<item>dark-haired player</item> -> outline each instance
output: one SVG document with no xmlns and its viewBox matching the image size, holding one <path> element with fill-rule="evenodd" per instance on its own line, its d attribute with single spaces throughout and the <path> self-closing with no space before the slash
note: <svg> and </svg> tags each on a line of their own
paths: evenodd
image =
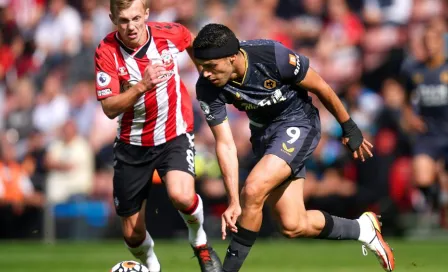
<svg viewBox="0 0 448 272">
<path fill-rule="evenodd" d="M 228 249 L 223 266 L 224 271 L 239 271 L 251 248 L 255 241 L 262 222 L 262 209 L 265 202 L 270 205 L 284 235 L 289 238 L 300 237 L 313 237 L 323 239 L 348 240 L 358 240 L 375 253 L 384 269 L 391 272 L 394 268 L 393 253 L 382 237 L 380 225 L 376 215 L 371 212 L 364 213 L 357 221 L 332 216 L 325 212 L 305 209 L 303 199 L 303 186 L 305 179 L 305 161 L 315 149 L 320 139 L 320 123 L 319 114 L 308 95 L 308 91 L 313 92 L 341 124 L 343 131 L 343 142 L 353 153 L 354 158 L 364 161 L 365 155 L 372 156 L 371 150 L 372 146 L 363 136 L 360 130 L 350 117 L 336 94 L 314 70 L 309 67 L 309 60 L 304 56 L 296 54 L 282 45 L 270 40 L 253 40 L 240 43 L 231 30 L 224 25 L 216 24 L 208 24 L 201 30 L 193 43 L 194 57 L 203 69 L 197 84 L 197 97 L 216 140 L 216 150 L 230 202 L 229 206 L 223 215 L 222 230 L 223 240 L 226 235 L 226 226 L 234 233 Z M 238 170 L 237 153 L 226 113 L 226 104 L 232 104 L 238 109 L 246 112 L 250 120 L 251 138 L 253 149 L 259 160 L 249 175 L 241 192 L 241 208 L 238 193 Z"/>
<path fill-rule="evenodd" d="M 426 209 L 430 209 L 438 204 L 439 200 L 438 197 L 439 191 L 437 182 L 437 177 L 438 171 L 437 162 L 441 160 L 445 159 L 445 169 L 448 164 L 448 127 L 448 61 L 445 52 L 445 44 L 443 36 L 447 29 L 444 20 L 439 18 L 435 18 L 426 25 L 423 41 L 427 58 L 424 61 L 411 63 L 403 67 L 403 71 L 404 81 L 409 94 L 413 93 L 415 100 L 414 108 L 412 107 L 410 98 L 406 114 L 406 120 L 408 125 L 417 132 L 414 148 L 413 171 L 414 183 L 424 193 L 426 200 Z M 441 204 L 445 206 L 448 204 L 448 186 L 444 183 L 442 178 L 442 184 Z"/>
</svg>

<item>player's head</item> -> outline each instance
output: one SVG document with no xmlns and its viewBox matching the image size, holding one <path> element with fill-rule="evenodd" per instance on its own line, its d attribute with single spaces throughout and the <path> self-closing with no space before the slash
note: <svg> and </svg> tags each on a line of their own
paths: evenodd
<svg viewBox="0 0 448 272">
<path fill-rule="evenodd" d="M 426 52 L 428 58 L 431 59 L 439 55 L 443 54 L 445 45 L 443 36 L 446 31 L 446 25 L 443 18 L 434 18 L 428 22 L 425 29 L 424 38 L 424 44 Z"/>
<path fill-rule="evenodd" d="M 196 60 L 203 67 L 203 76 L 212 82 L 214 85 L 222 87 L 228 82 L 235 70 L 234 64 L 239 50 L 239 42 L 234 33 L 226 26 L 219 24 L 208 24 L 201 29 L 193 43 L 194 55 Z"/>
<path fill-rule="evenodd" d="M 146 21 L 149 15 L 148 0 L 110 0 L 110 18 L 117 27 L 120 37 L 127 46 L 133 48 L 138 47 L 146 41 Z"/>
</svg>

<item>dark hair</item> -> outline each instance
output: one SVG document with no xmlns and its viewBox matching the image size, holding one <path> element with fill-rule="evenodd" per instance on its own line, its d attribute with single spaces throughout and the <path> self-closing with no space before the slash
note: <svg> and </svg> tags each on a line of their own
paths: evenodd
<svg viewBox="0 0 448 272">
<path fill-rule="evenodd" d="M 196 49 L 220 48 L 227 44 L 231 40 L 236 39 L 235 34 L 227 26 L 220 24 L 208 24 L 202 28 L 199 32 L 193 43 L 193 48 Z"/>
</svg>

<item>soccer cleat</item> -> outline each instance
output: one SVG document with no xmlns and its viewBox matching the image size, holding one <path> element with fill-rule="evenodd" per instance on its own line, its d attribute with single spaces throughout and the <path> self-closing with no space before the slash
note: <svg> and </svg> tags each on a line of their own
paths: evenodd
<svg viewBox="0 0 448 272">
<path fill-rule="evenodd" d="M 371 250 L 376 256 L 385 271 L 393 271 L 395 267 L 395 260 L 393 250 L 385 241 L 382 236 L 381 231 L 381 224 L 379 220 L 378 221 L 379 216 L 372 212 L 366 212 L 362 214 L 358 220 L 361 229 L 360 240 L 363 244 L 362 249 L 364 255 L 367 256 L 367 248 Z"/>
<path fill-rule="evenodd" d="M 202 272 L 222 272 L 222 265 L 220 260 L 218 256 L 211 246 L 207 245 L 196 246 L 198 247 L 193 247 L 194 253 L 197 258 Z"/>
</svg>

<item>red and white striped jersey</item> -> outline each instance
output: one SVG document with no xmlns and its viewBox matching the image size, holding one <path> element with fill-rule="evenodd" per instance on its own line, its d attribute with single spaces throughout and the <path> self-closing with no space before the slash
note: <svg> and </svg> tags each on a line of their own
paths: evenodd
<svg viewBox="0 0 448 272">
<path fill-rule="evenodd" d="M 145 44 L 136 49 L 130 49 L 124 45 L 116 31 L 111 33 L 101 42 L 96 51 L 95 57 L 96 69 L 96 91 L 97 99 L 101 100 L 124 92 L 142 79 L 143 73 L 150 60 L 154 63 L 163 63 L 168 73 L 169 80 L 157 85 L 154 89 L 147 92 L 139 98 L 132 108 L 118 116 L 119 126 L 117 136 L 121 140 L 132 145 L 153 146 L 162 144 L 180 135 L 193 131 L 193 116 L 191 100 L 187 90 L 179 76 L 178 67 L 178 53 L 183 51 L 192 44 L 190 30 L 177 23 L 167 23 L 149 22 L 146 27 L 150 38 Z"/>
</svg>

